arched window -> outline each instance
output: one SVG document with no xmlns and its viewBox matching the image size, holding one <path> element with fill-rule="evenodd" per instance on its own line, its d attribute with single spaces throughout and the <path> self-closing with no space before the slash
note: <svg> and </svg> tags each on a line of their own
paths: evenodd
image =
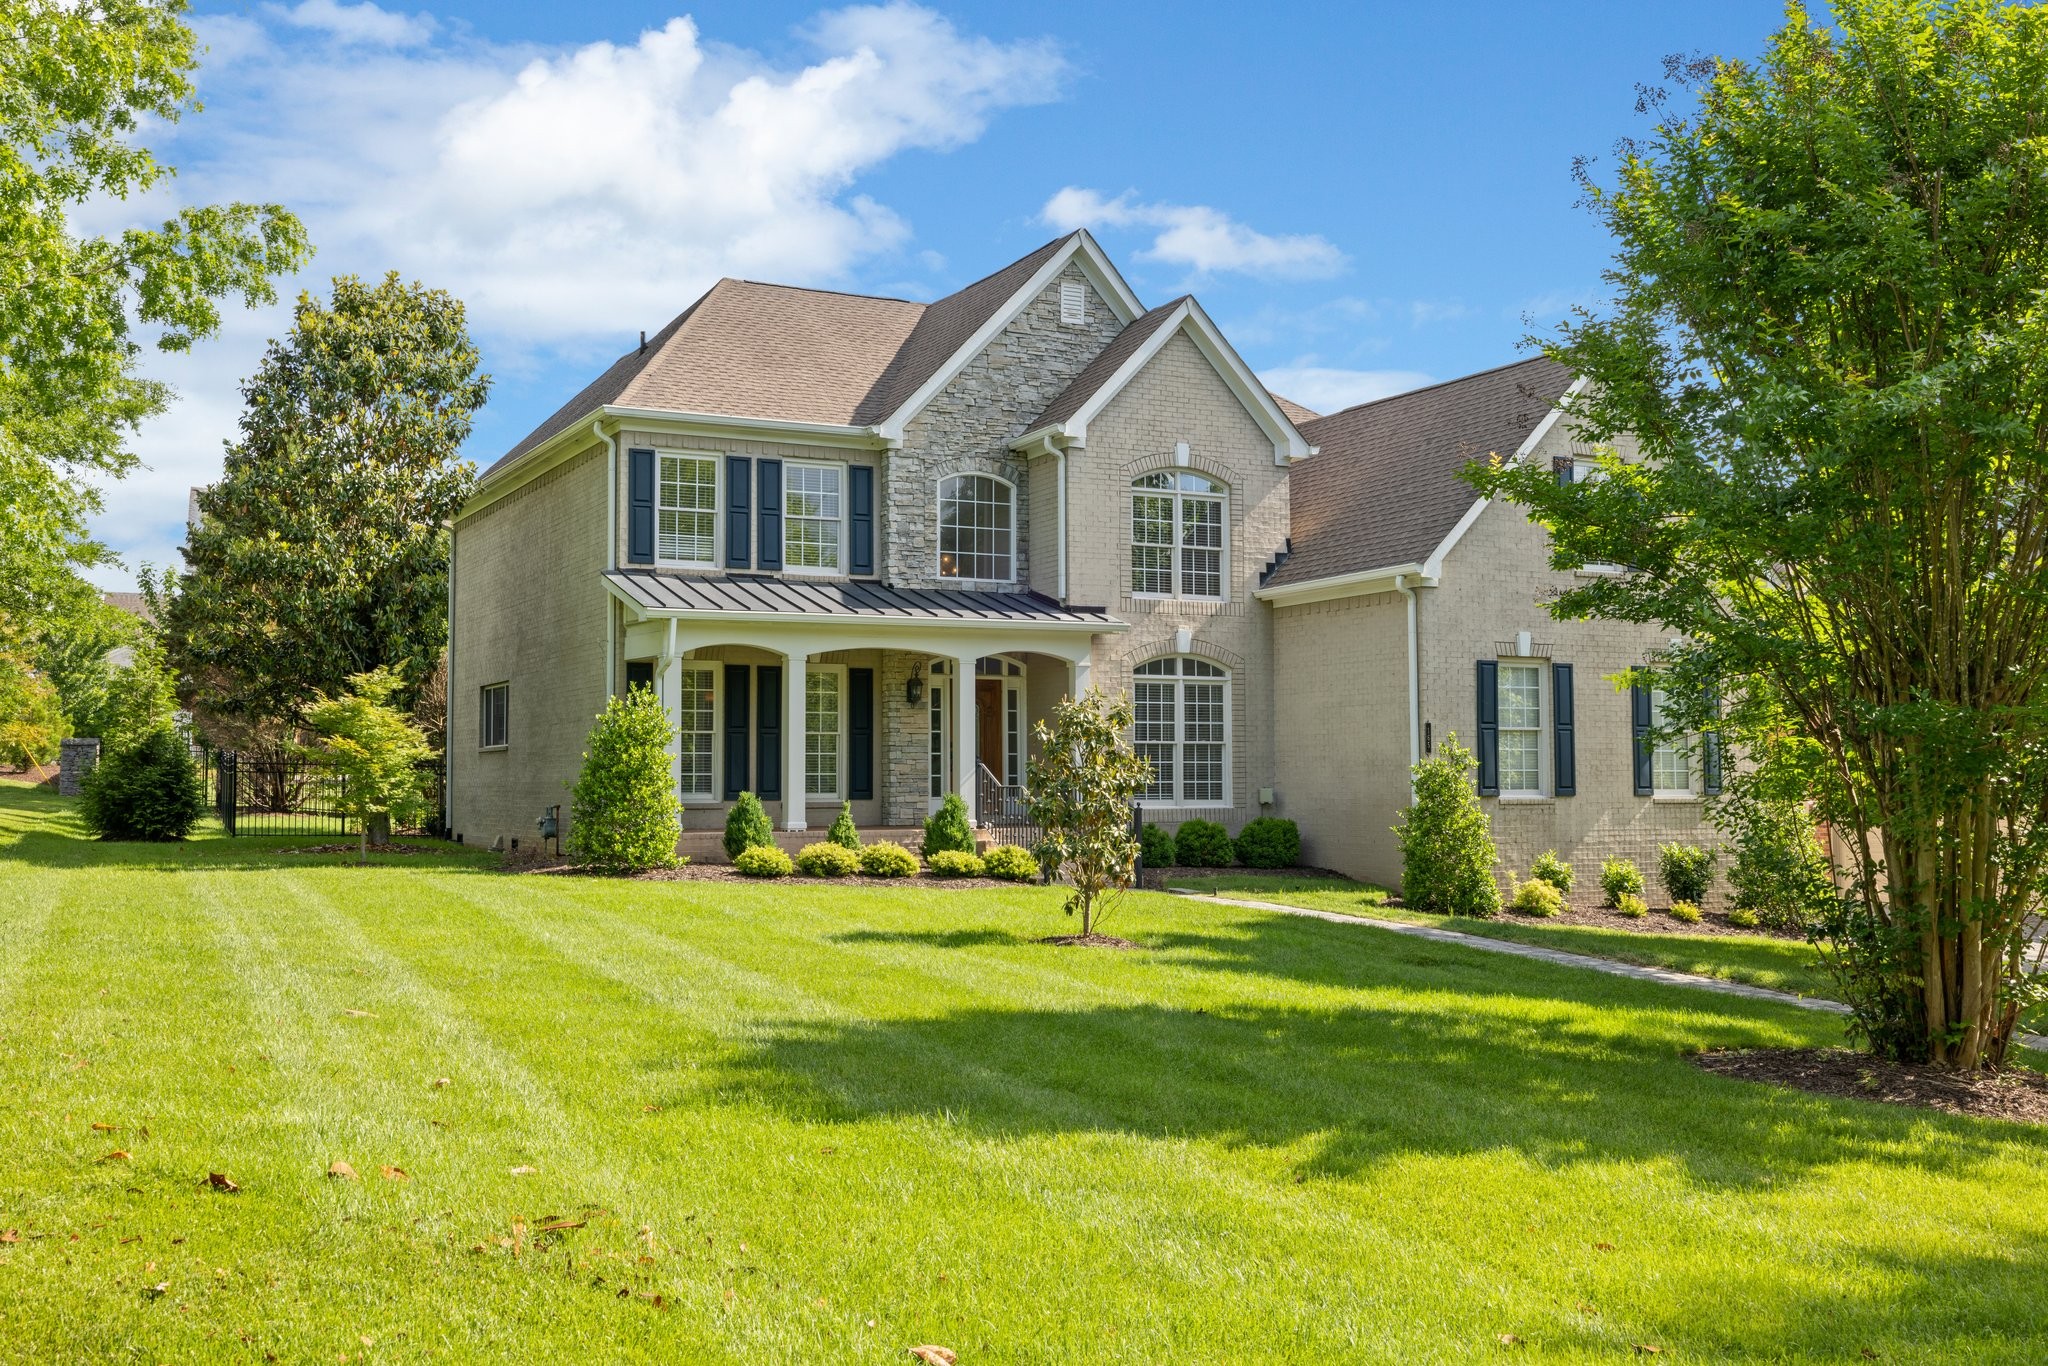
<svg viewBox="0 0 2048 1366">
<path fill-rule="evenodd" d="M 1229 702 L 1229 673 L 1217 664 L 1191 657 L 1170 657 L 1145 662 L 1134 671 L 1135 752 L 1152 762 L 1152 783 L 1141 799 L 1169 806 L 1218 805 L 1228 802 Z"/>
<path fill-rule="evenodd" d="M 1013 579 L 1014 488 L 1007 482 L 989 475 L 969 474 L 946 477 L 939 484 L 939 576 L 946 578 L 1005 581 Z"/>
<path fill-rule="evenodd" d="M 1226 553 L 1225 486 L 1196 473 L 1162 471 L 1140 477 L 1133 484 L 1131 539 L 1131 590 L 1134 595 L 1221 599 L 1224 595 Z"/>
</svg>

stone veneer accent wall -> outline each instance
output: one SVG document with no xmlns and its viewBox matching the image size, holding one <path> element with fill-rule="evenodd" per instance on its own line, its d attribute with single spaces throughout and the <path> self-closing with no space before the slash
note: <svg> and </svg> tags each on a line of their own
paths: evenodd
<svg viewBox="0 0 2048 1366">
<path fill-rule="evenodd" d="M 1030 583 L 1028 519 L 1031 509 L 1026 463 L 1007 448 L 1121 329 L 1121 322 L 1077 266 L 1069 266 L 1060 279 L 1082 281 L 1087 291 L 1087 322 L 1081 326 L 1060 323 L 1059 281 L 1053 282 L 908 425 L 902 449 L 889 454 L 885 470 L 887 579 L 901 587 L 1012 588 Z M 1017 491 L 1015 584 L 939 578 L 937 571 L 937 491 L 940 478 L 965 471 L 993 474 L 1011 482 Z"/>
</svg>

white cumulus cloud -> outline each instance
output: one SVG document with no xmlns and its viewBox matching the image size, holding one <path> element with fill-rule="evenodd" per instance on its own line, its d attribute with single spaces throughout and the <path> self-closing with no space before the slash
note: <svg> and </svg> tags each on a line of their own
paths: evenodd
<svg viewBox="0 0 2048 1366">
<path fill-rule="evenodd" d="M 411 46 L 427 41 L 439 25 L 427 14 L 408 15 L 386 10 L 368 0 L 352 4 L 334 0 L 302 0 L 296 6 L 266 5 L 265 9 L 292 26 L 321 31 L 343 42 L 395 46 Z"/>
<path fill-rule="evenodd" d="M 1108 199 L 1093 189 L 1070 186 L 1055 192 L 1041 211 L 1042 220 L 1060 231 L 1103 227 L 1152 229 L 1152 243 L 1137 253 L 1137 259 L 1186 268 L 1199 274 L 1238 273 L 1267 278 L 1324 278 L 1341 272 L 1347 262 L 1342 252 L 1325 238 L 1314 234 L 1266 234 L 1253 229 L 1211 206 L 1140 202 L 1132 191 Z"/>
<path fill-rule="evenodd" d="M 1431 375 L 1418 371 L 1394 369 L 1353 369 L 1307 365 L 1277 367 L 1260 372 L 1260 380 L 1273 392 L 1325 415 L 1359 404 L 1406 392 L 1435 382 Z"/>
</svg>

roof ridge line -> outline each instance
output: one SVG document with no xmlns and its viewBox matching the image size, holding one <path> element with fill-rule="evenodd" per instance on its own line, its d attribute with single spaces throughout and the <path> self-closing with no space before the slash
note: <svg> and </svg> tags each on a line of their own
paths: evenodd
<svg viewBox="0 0 2048 1366">
<path fill-rule="evenodd" d="M 929 306 L 926 302 L 895 296 L 867 294 L 849 290 L 838 290 L 773 281 L 756 280 L 748 277 L 721 277 L 721 282 L 729 281 L 746 285 L 873 301 L 906 303 L 920 308 Z"/>
</svg>

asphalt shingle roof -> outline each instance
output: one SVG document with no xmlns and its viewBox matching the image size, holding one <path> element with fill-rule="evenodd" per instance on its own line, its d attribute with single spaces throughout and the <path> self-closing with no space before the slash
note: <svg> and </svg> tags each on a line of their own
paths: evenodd
<svg viewBox="0 0 2048 1366">
<path fill-rule="evenodd" d="M 1188 296 L 1183 295 L 1140 316 L 1120 331 L 1075 377 L 1070 383 L 1026 429 L 1035 430 L 1071 418 L 1112 378 L 1120 367 L 1157 331 Z"/>
<path fill-rule="evenodd" d="M 1520 448 L 1573 382 L 1570 370 L 1546 357 L 1537 357 L 1302 422 L 1301 432 L 1319 453 L 1295 465 L 1289 474 L 1292 553 L 1263 586 L 1279 587 L 1427 559 L 1474 503 L 1478 494 L 1458 476 L 1468 462 L 1496 452 L 1505 457 Z"/>
</svg>

